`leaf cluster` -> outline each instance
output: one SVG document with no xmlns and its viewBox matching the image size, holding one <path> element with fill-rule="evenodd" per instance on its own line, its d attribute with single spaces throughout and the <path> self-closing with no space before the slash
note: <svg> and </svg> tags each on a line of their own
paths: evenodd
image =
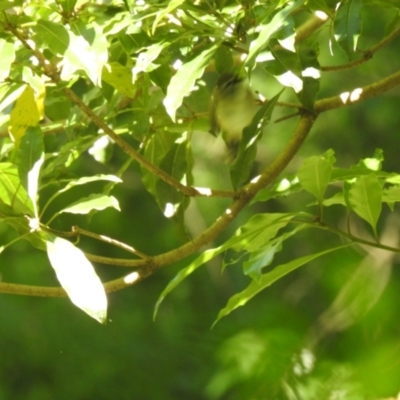
<svg viewBox="0 0 400 400">
<path fill-rule="evenodd" d="M 400 33 L 397 4 L 390 4 L 397 17 L 388 21 L 385 37 L 366 53 L 357 48 L 362 36 L 362 13 L 368 11 L 368 3 L 361 0 L 345 0 L 336 8 L 328 1 L 208 1 L 192 2 L 187 0 L 135 2 L 32 1 L 0 2 L 0 131 L 1 137 L 0 168 L 0 220 L 37 248 L 46 251 L 63 289 L 34 289 L 0 283 L 0 291 L 28 294 L 68 295 L 74 303 L 100 322 L 106 321 L 106 292 L 122 289 L 147 277 L 159 269 L 198 252 L 199 256 L 178 274 L 161 295 L 156 307 L 172 289 L 199 267 L 226 250 L 242 254 L 243 274 L 252 280 L 245 290 L 233 296 L 217 318 L 223 317 L 284 276 L 316 258 L 350 245 L 362 244 L 398 252 L 396 248 L 380 243 L 378 225 L 383 202 L 392 207 L 400 198 L 398 174 L 382 171 L 382 151 L 349 169 L 336 168 L 333 151 L 307 158 L 295 174 L 285 173 L 320 113 L 353 104 L 383 93 L 400 83 L 399 72 L 348 93 L 341 87 L 333 98 L 319 98 L 322 72 L 333 68 L 320 66 L 320 46 L 331 47 L 341 59 L 344 53 L 349 61 L 337 69 L 347 69 L 366 62 Z M 133 161 L 141 166 L 141 182 L 160 207 L 165 218 L 172 219 L 186 236 L 188 206 L 195 197 L 204 197 L 210 202 L 223 197 L 232 203 L 214 223 L 179 247 L 150 257 L 129 244 L 75 226 L 66 231 L 55 230 L 54 221 L 63 213 L 92 215 L 107 208 L 120 209 L 118 199 L 111 193 Z M 208 112 L 211 92 L 218 74 L 238 69 L 255 78 L 267 76 L 277 89 L 266 98 L 260 97 L 260 110 L 245 130 L 235 162 L 229 167 L 220 163 L 213 173 L 230 168 L 231 189 L 197 187 L 195 172 L 196 136 L 208 141 Z M 318 212 L 311 214 L 298 209 L 288 213 L 255 214 L 226 242 L 215 248 L 202 250 L 218 237 L 241 211 L 253 202 L 264 202 L 284 196 L 296 196 L 301 190 L 315 197 Z M 258 147 L 278 105 L 294 112 L 298 122 L 291 138 L 273 162 L 254 173 Z M 287 261 L 264 273 L 285 243 L 305 229 L 325 230 L 343 239 L 344 243 Z M 343 230 L 324 222 L 324 208 L 339 204 L 347 216 L 355 214 L 371 227 L 375 239 L 369 240 L 353 235 L 350 228 Z M 113 259 L 85 253 L 69 240 L 89 236 L 128 251 L 131 258 Z M 136 269 L 120 278 L 102 285 L 90 261 Z M 92 182 L 106 182 L 100 191 L 77 199 L 53 211 L 54 202 L 75 186 L 91 187 Z M 89 155 L 111 173 L 76 177 L 71 173 L 74 163 Z M 124 153 L 124 158 L 113 165 L 112 158 L 117 149 Z M 265 93 L 268 79 L 260 81 L 259 93 Z M 284 87 L 290 102 L 279 102 Z M 327 188 L 339 189 L 332 196 L 326 197 Z M 323 36 L 322 26 L 326 26 L 330 34 Z M 389 6 L 379 1 L 377 7 Z"/>
</svg>

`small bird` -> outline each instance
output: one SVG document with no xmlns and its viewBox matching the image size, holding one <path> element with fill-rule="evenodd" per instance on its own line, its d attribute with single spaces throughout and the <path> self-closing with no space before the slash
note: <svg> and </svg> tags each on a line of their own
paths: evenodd
<svg viewBox="0 0 400 400">
<path fill-rule="evenodd" d="M 230 152 L 236 157 L 238 144 L 242 137 L 243 129 L 250 124 L 258 108 L 252 91 L 249 86 L 248 81 L 239 75 L 231 72 L 224 72 L 218 79 L 212 95 L 210 113 L 210 132 L 214 135 L 222 131 L 222 136 Z"/>
</svg>

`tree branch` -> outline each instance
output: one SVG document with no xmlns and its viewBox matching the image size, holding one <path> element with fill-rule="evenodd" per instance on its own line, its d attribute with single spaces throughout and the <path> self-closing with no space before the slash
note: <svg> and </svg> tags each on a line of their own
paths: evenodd
<svg viewBox="0 0 400 400">
<path fill-rule="evenodd" d="M 315 103 L 315 112 L 319 113 L 341 107 L 348 106 L 379 95 L 399 85 L 400 85 L 400 71 L 399 71 L 379 81 L 373 83 L 362 88 L 357 88 L 350 92 L 344 92 L 340 95 L 319 100 Z"/>
<path fill-rule="evenodd" d="M 262 189 L 267 185 L 281 173 L 291 160 L 299 149 L 310 131 L 314 121 L 314 117 L 309 114 L 302 115 L 290 140 L 284 149 L 273 162 L 270 166 L 266 168 L 256 182 L 248 184 L 238 192 L 238 198 L 232 202 L 231 206 L 207 229 L 197 237 L 178 248 L 157 256 L 142 260 L 118 260 L 104 257 L 88 256 L 90 260 L 129 267 L 140 267 L 140 269 L 123 277 L 108 282 L 104 284 L 105 290 L 109 292 L 120 290 L 140 281 L 149 276 L 160 268 L 182 259 L 194 253 L 218 237 L 223 230 L 228 226 L 244 207 L 248 204 L 258 191 Z M 41 287 L 0 282 L 0 292 L 15 294 L 48 297 L 65 297 L 66 293 L 62 288 L 50 287 Z"/>
<path fill-rule="evenodd" d="M 321 66 L 321 71 L 329 72 L 343 70 L 352 68 L 362 64 L 366 62 L 372 58 L 374 54 L 391 41 L 397 37 L 400 33 L 400 27 L 399 27 L 386 37 L 370 49 L 365 51 L 359 50 L 364 55 L 360 59 L 353 61 L 349 63 L 336 66 Z"/>
</svg>

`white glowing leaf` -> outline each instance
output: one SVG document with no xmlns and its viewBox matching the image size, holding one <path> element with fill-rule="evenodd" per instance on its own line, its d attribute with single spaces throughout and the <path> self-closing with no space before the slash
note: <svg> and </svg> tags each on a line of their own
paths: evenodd
<svg viewBox="0 0 400 400">
<path fill-rule="evenodd" d="M 78 307 L 95 319 L 102 323 L 106 322 L 107 304 L 107 299 L 104 288 L 92 265 L 81 250 L 76 247 L 70 242 L 62 238 L 48 235 L 47 244 L 47 251 L 49 259 L 54 270 L 61 285 L 67 293 L 71 301 Z"/>
</svg>

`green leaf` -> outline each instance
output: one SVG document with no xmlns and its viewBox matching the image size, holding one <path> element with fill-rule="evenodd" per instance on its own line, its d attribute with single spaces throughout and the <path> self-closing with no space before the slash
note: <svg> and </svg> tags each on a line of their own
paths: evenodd
<svg viewBox="0 0 400 400">
<path fill-rule="evenodd" d="M 92 146 L 94 142 L 98 140 L 98 136 L 81 136 L 76 139 L 66 143 L 62 145 L 57 153 L 50 154 L 46 154 L 46 162 L 42 171 L 42 175 L 48 177 L 56 177 L 62 172 L 81 154 L 87 150 Z"/>
<path fill-rule="evenodd" d="M 258 250 L 250 253 L 249 259 L 243 263 L 243 270 L 244 274 L 250 276 L 253 280 L 259 281 L 261 277 L 262 268 L 263 269 L 271 264 L 273 260 L 276 253 L 282 250 L 283 242 L 297 233 L 301 230 L 310 227 L 305 224 L 299 224 L 296 228 L 289 232 L 287 232 L 271 240 Z"/>
<path fill-rule="evenodd" d="M 51 264 L 61 285 L 67 293 L 69 298 L 76 306 L 101 323 L 105 323 L 107 316 L 107 297 L 103 286 L 92 265 L 81 250 L 76 247 L 70 242 L 64 239 L 49 234 L 47 242 L 47 253 Z"/>
<path fill-rule="evenodd" d="M 276 213 L 265 213 L 263 214 L 257 214 L 253 216 L 241 227 L 235 232 L 234 236 L 225 243 L 226 248 L 231 248 L 236 251 L 246 251 L 251 253 L 265 247 L 270 240 L 275 237 L 278 231 L 289 223 L 298 214 Z"/>
<path fill-rule="evenodd" d="M 15 53 L 14 44 L 6 41 L 7 40 L 1 39 L 0 40 L 0 81 L 4 81 L 9 76 L 11 65 L 14 62 L 15 58 Z"/>
<path fill-rule="evenodd" d="M 215 58 L 215 66 L 216 70 L 220 75 L 224 72 L 229 72 L 233 70 L 234 68 L 234 63 L 232 55 L 232 52 L 228 49 L 226 45 L 222 44 L 218 48 L 215 53 L 214 60 Z"/>
<path fill-rule="evenodd" d="M 384 190 L 382 194 L 382 201 L 385 202 L 389 203 L 389 205 L 400 201 L 400 186 L 396 185 L 394 185 Z"/>
<path fill-rule="evenodd" d="M 111 62 L 104 66 L 102 72 L 102 79 L 121 93 L 127 96 L 127 97 L 134 98 L 136 94 L 136 89 L 132 82 L 132 72 L 130 68 L 124 66 L 117 62 Z"/>
<path fill-rule="evenodd" d="M 154 317 L 155 318 L 160 305 L 167 295 L 181 283 L 185 279 L 201 266 L 226 250 L 231 249 L 239 252 L 242 251 L 253 252 L 265 246 L 271 238 L 275 237 L 278 231 L 289 223 L 296 214 L 284 214 L 277 213 L 273 214 L 259 214 L 254 216 L 244 225 L 236 231 L 235 235 L 222 245 L 216 248 L 207 250 L 204 252 L 185 268 L 179 271 L 177 275 L 169 282 L 167 286 L 160 295 L 155 306 Z"/>
<path fill-rule="evenodd" d="M 65 120 L 69 118 L 71 109 L 71 101 L 61 91 L 56 88 L 46 87 L 46 95 L 44 103 L 45 108 L 44 115 L 52 121 L 56 121 Z"/>
<path fill-rule="evenodd" d="M 300 7 L 304 2 L 304 0 L 297 0 L 281 10 L 275 15 L 269 23 L 259 26 L 259 35 L 255 40 L 251 42 L 248 56 L 246 59 L 246 65 L 251 67 L 255 64 L 255 60 L 258 53 L 268 45 L 269 40 L 273 33 L 277 31 L 283 26 L 286 19 L 291 13 L 294 10 Z"/>
<path fill-rule="evenodd" d="M 157 132 L 147 141 L 144 153 L 145 158 L 153 164 L 158 166 L 178 137 L 176 134 L 168 132 Z M 146 168 L 142 167 L 142 181 L 147 190 L 152 194 L 155 199 L 157 197 L 156 186 L 158 179 L 153 173 L 149 172 Z"/>
<path fill-rule="evenodd" d="M 20 7 L 23 5 L 23 0 L 16 0 L 12 1 L 8 0 L 1 0 L 0 3 L 0 11 L 8 10 L 13 8 Z M 16 10 L 11 10 L 13 11 L 9 13 L 12 14 L 16 13 Z"/>
<path fill-rule="evenodd" d="M 0 163 L 0 204 L 4 204 L 11 207 L 12 211 L 17 215 L 27 214 L 31 216 L 34 214 L 34 210 L 33 205 L 26 191 L 22 185 L 19 176 L 17 167 L 10 163 Z"/>
<path fill-rule="evenodd" d="M 362 24 L 361 15 L 362 5 L 362 0 L 344 0 L 341 4 L 337 12 L 334 23 L 334 36 L 339 45 L 346 53 L 351 60 L 357 47 L 358 39 L 361 33 Z"/>
<path fill-rule="evenodd" d="M 157 68 L 157 65 L 153 64 L 153 63 L 159 56 L 164 48 L 170 44 L 167 42 L 160 42 L 162 43 L 157 43 L 150 46 L 142 50 L 139 54 L 137 58 L 136 63 L 133 69 L 132 68 L 133 81 L 136 81 L 137 75 L 141 72 L 148 72 L 153 70 Z"/>
<path fill-rule="evenodd" d="M 74 77 L 77 70 L 84 70 L 91 81 L 97 86 L 101 86 L 101 82 L 102 70 L 108 59 L 108 45 L 107 40 L 97 25 L 93 24 L 94 37 L 92 39 L 90 43 L 82 36 L 79 36 L 68 30 L 69 38 L 69 45 L 65 53 L 63 60 L 63 66 L 61 74 L 61 79 L 65 81 L 71 81 Z"/>
<path fill-rule="evenodd" d="M 37 202 L 37 195 L 38 191 L 40 170 L 44 160 L 44 149 L 43 134 L 40 127 L 28 127 L 24 136 L 21 138 L 20 145 L 18 149 L 18 171 L 21 182 L 25 189 L 26 189 L 34 207 L 35 216 L 38 217 Z"/>
<path fill-rule="evenodd" d="M 271 74 L 284 86 L 293 88 L 296 94 L 302 91 L 303 87 L 302 70 L 300 60 L 296 52 L 278 46 L 278 42 L 274 39 L 270 46 L 274 59 L 266 62 L 266 69 Z"/>
<path fill-rule="evenodd" d="M 349 201 L 352 208 L 359 216 L 370 224 L 376 236 L 376 225 L 382 209 L 382 186 L 375 174 L 372 174 L 360 177 L 351 185 L 349 192 Z"/>
<path fill-rule="evenodd" d="M 159 165 L 160 168 L 178 181 L 186 185 L 191 185 L 191 176 L 189 171 L 188 158 L 189 145 L 185 132 L 171 147 Z M 164 181 L 165 180 L 158 179 L 156 185 L 156 198 L 165 216 L 169 218 L 175 216 L 180 206 L 186 197 L 174 187 Z"/>
<path fill-rule="evenodd" d="M 23 217 L 6 217 L 3 221 L 18 233 L 20 237 L 20 239 L 24 239 L 30 242 L 32 246 L 46 252 L 46 236 L 44 232 L 40 230 L 34 229 L 33 225 L 36 224 L 37 220 L 28 218 L 25 216 Z M 0 202 L 0 211 L 3 211 Z"/>
<path fill-rule="evenodd" d="M 5 83 L 0 85 L 0 112 L 4 110 L 12 104 L 20 97 L 22 93 L 25 89 L 26 85 Z"/>
<path fill-rule="evenodd" d="M 58 191 L 58 193 L 62 193 L 76 186 L 82 185 L 93 182 L 102 181 L 108 181 L 116 183 L 121 183 L 122 181 L 120 178 L 114 175 L 109 175 L 100 174 L 88 177 L 83 177 L 76 180 L 71 181 L 63 188 Z"/>
<path fill-rule="evenodd" d="M 59 0 L 58 3 L 61 4 L 62 7 L 64 11 L 68 13 L 72 13 L 74 10 L 75 6 L 77 2 L 77 0 Z"/>
<path fill-rule="evenodd" d="M 160 87 L 165 95 L 167 92 L 168 85 L 171 79 L 172 73 L 171 74 L 171 69 L 166 59 L 163 60 L 160 60 L 161 65 L 157 68 L 155 70 L 149 71 L 149 76 L 151 80 L 155 85 Z"/>
<path fill-rule="evenodd" d="M 172 0 L 167 2 L 167 7 L 158 12 L 152 26 L 152 35 L 154 35 L 159 22 L 178 7 L 183 3 L 186 1 L 184 0 Z"/>
<path fill-rule="evenodd" d="M 344 193 L 342 192 L 338 192 L 333 196 L 327 199 L 324 199 L 322 203 L 324 206 L 339 205 L 347 206 L 347 204 L 344 197 Z"/>
<path fill-rule="evenodd" d="M 286 197 L 301 190 L 301 186 L 298 179 L 297 175 L 290 174 L 273 184 L 272 187 L 265 188 L 258 192 L 256 196 L 252 199 L 251 204 L 260 201 L 266 201 L 270 199 L 282 196 Z"/>
<path fill-rule="evenodd" d="M 350 244 L 346 244 L 344 245 L 329 249 L 310 255 L 305 256 L 291 261 L 285 264 L 280 265 L 273 269 L 272 271 L 262 275 L 259 280 L 255 281 L 253 280 L 247 288 L 241 292 L 236 294 L 230 298 L 226 306 L 219 313 L 216 320 L 213 325 L 213 326 L 222 318 L 231 313 L 235 309 L 244 305 L 257 294 L 291 272 L 317 258 L 327 254 L 344 248 Z"/>
<path fill-rule="evenodd" d="M 102 194 L 91 194 L 90 196 L 80 199 L 57 213 L 57 214 L 64 213 L 82 214 L 86 214 L 93 210 L 103 210 L 106 208 L 112 207 L 120 211 L 118 200 L 112 196 L 106 196 Z"/>
<path fill-rule="evenodd" d="M 83 177 L 76 180 L 71 181 L 63 188 L 57 191 L 47 202 L 42 211 L 42 216 L 51 202 L 52 202 L 61 194 L 67 191 L 76 186 L 87 184 L 92 182 L 103 181 L 108 181 L 113 183 L 105 190 L 109 192 L 107 194 L 111 191 L 113 186 L 117 183 L 123 182 L 120 178 L 114 175 L 107 175 L 100 174 L 89 177 Z M 52 219 L 61 213 L 59 211 Z M 101 196 L 99 193 L 95 196 Z M 131 163 L 129 162 L 128 166 Z M 104 195 L 104 190 L 103 193 Z"/>
<path fill-rule="evenodd" d="M 320 81 L 321 75 L 319 61 L 318 63 L 319 45 L 316 35 L 313 36 L 304 40 L 300 41 L 300 43 L 296 45 L 297 54 L 301 64 L 301 78 L 303 82 L 303 88 L 297 95 L 302 104 L 310 111 L 314 111 L 314 105 L 320 86 Z"/>
<path fill-rule="evenodd" d="M 20 141 L 28 126 L 37 126 L 41 118 L 38 106 L 38 102 L 36 101 L 34 89 L 29 85 L 25 85 L 24 90 L 20 96 L 16 101 L 14 106 L 10 114 L 10 119 L 9 130 L 15 142 L 15 147 L 18 148 Z"/>
<path fill-rule="evenodd" d="M 273 111 L 282 91 L 281 91 L 269 101 L 262 105 L 254 117 L 250 125 L 243 130 L 243 137 L 239 144 L 238 154 L 230 169 L 230 173 L 232 185 L 235 190 L 244 182 L 246 181 L 250 173 L 251 168 L 257 152 L 257 141 L 261 139 L 264 127 L 269 123 Z"/>
<path fill-rule="evenodd" d="M 208 64 L 218 47 L 217 45 L 213 45 L 199 54 L 192 60 L 182 65 L 172 78 L 168 87 L 166 96 L 163 102 L 167 112 L 173 121 L 175 121 L 176 111 L 181 105 L 184 97 L 189 95 L 193 90 L 196 80 L 202 76 L 205 68 Z"/>
<path fill-rule="evenodd" d="M 40 36 L 40 37 L 53 53 L 56 54 L 63 55 L 69 47 L 70 43 L 70 38 L 67 29 L 61 24 L 46 20 L 38 20 L 35 30 Z"/>
<path fill-rule="evenodd" d="M 314 156 L 306 159 L 298 171 L 298 175 L 300 183 L 304 189 L 316 197 L 318 201 L 322 200 L 326 189 L 331 177 L 332 167 L 335 161 L 333 150 L 329 150 L 322 156 Z"/>
<path fill-rule="evenodd" d="M 384 160 L 383 151 L 382 149 L 376 149 L 374 153 L 373 157 L 367 158 L 362 159 L 357 165 L 361 167 L 365 166 L 369 170 L 376 171 L 380 171 L 382 167 L 382 164 Z"/>
</svg>

